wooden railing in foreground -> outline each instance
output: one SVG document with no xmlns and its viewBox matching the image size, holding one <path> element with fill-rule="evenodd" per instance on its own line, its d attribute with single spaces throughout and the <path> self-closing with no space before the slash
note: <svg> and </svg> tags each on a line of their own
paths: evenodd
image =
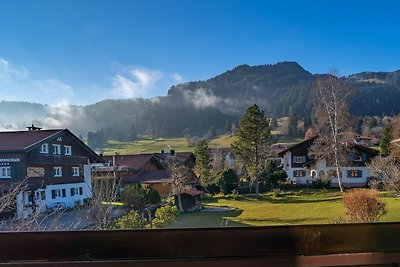
<svg viewBox="0 0 400 267">
<path fill-rule="evenodd" d="M 377 224 L 362 224 L 289 226 L 238 228 L 157 230 L 121 231 L 44 232 L 26 233 L 0 233 L 0 264 L 36 266 L 171 266 L 177 267 L 184 266 L 196 267 L 201 266 L 244 266 L 248 267 L 257 266 L 347 266 L 351 265 L 396 266 L 400 263 L 400 223 L 381 223 Z"/>
</svg>

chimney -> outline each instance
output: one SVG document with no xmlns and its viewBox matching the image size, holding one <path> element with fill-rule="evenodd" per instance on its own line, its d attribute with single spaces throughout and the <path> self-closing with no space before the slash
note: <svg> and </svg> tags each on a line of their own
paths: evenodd
<svg viewBox="0 0 400 267">
<path fill-rule="evenodd" d="M 175 155 L 175 150 L 173 149 L 170 150 L 170 155 L 173 156 Z"/>
<path fill-rule="evenodd" d="M 164 154 L 166 152 L 163 150 L 161 150 L 161 154 Z"/>
<path fill-rule="evenodd" d="M 29 130 L 27 131 L 37 131 L 43 129 L 40 127 L 33 126 L 35 125 L 33 123 L 31 126 L 25 127 Z"/>
</svg>

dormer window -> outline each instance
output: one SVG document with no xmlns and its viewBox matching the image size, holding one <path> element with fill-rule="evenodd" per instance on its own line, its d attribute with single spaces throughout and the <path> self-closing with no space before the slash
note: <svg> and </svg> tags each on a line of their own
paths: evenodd
<svg viewBox="0 0 400 267">
<path fill-rule="evenodd" d="M 71 155 L 72 154 L 71 151 L 72 151 L 71 146 L 69 146 L 65 145 L 64 148 L 64 154 L 67 155 Z"/>
<path fill-rule="evenodd" d="M 355 161 L 362 161 L 362 155 L 357 153 L 355 153 L 354 158 Z"/>
<path fill-rule="evenodd" d="M 305 163 L 306 161 L 306 156 L 293 156 L 293 163 Z"/>
<path fill-rule="evenodd" d="M 55 144 L 51 145 L 53 146 L 53 154 L 57 155 L 61 155 L 61 145 Z"/>
<path fill-rule="evenodd" d="M 40 149 L 40 153 L 46 153 L 46 155 L 49 151 L 49 147 L 48 143 L 45 143 L 41 145 Z"/>
</svg>

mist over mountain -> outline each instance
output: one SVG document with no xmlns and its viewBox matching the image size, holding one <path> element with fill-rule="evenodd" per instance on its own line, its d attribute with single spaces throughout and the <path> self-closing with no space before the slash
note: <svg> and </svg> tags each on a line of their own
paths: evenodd
<svg viewBox="0 0 400 267">
<path fill-rule="evenodd" d="M 182 136 L 184 132 L 193 135 L 201 136 L 210 131 L 222 133 L 233 123 L 237 123 L 246 108 L 256 102 L 270 116 L 282 117 L 288 115 L 290 110 L 296 112 L 298 117 L 305 117 L 310 115 L 311 107 L 309 92 L 312 84 L 318 76 L 307 71 L 295 62 L 282 62 L 277 64 L 256 66 L 242 65 L 207 80 L 184 83 L 173 86 L 169 89 L 167 96 L 148 99 L 105 100 L 88 106 L 78 106 L 68 105 L 50 106 L 25 102 L 18 102 L 0 101 L 0 129 L 24 129 L 26 125 L 34 124 L 46 128 L 69 128 L 78 134 L 86 136 L 89 131 L 96 131 L 102 129 L 110 136 L 125 138 L 134 127 L 138 134 L 149 134 L 153 136 Z M 400 71 L 392 72 L 364 72 L 348 76 L 343 78 L 355 88 L 356 92 L 351 101 L 351 112 L 357 116 L 372 115 L 392 115 L 400 113 L 400 107 L 397 103 L 400 99 Z"/>
</svg>

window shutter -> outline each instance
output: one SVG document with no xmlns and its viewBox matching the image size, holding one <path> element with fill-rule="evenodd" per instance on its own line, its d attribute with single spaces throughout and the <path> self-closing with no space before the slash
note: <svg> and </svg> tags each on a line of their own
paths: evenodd
<svg viewBox="0 0 400 267">
<path fill-rule="evenodd" d="M 79 194 L 82 195 L 83 195 L 83 188 L 81 187 L 79 187 Z"/>
<path fill-rule="evenodd" d="M 358 177 L 361 178 L 362 176 L 362 170 L 358 170 Z"/>
<path fill-rule="evenodd" d="M 16 171 L 17 171 L 16 167 L 10 167 L 11 174 L 11 178 L 16 178 L 17 174 L 16 176 Z"/>
<path fill-rule="evenodd" d="M 62 189 L 62 197 L 66 197 L 66 189 Z"/>
<path fill-rule="evenodd" d="M 74 188 L 70 188 L 70 195 L 73 196 L 74 196 Z"/>
<path fill-rule="evenodd" d="M 304 169 L 302 172 L 302 176 L 305 177 L 306 175 L 306 171 Z"/>
<path fill-rule="evenodd" d="M 298 177 L 296 175 L 296 171 L 293 171 L 293 177 Z"/>
<path fill-rule="evenodd" d="M 55 191 L 55 190 L 50 191 L 52 192 L 52 199 L 55 199 L 56 198 Z"/>
</svg>

